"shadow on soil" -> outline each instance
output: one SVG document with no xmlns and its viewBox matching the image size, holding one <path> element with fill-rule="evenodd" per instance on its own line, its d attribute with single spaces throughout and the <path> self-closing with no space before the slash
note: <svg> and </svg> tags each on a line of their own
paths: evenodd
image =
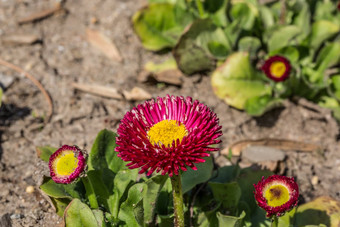
<svg viewBox="0 0 340 227">
<path fill-rule="evenodd" d="M 324 211 L 312 209 L 308 209 L 300 213 L 296 213 L 295 217 L 295 221 L 294 226 L 304 226 L 311 225 L 320 226 L 318 225 L 323 224 L 326 226 L 331 226 L 330 218 L 328 214 Z"/>
<path fill-rule="evenodd" d="M 254 118 L 258 126 L 261 127 L 270 128 L 275 126 L 275 124 L 279 118 L 282 112 L 285 108 L 283 107 L 279 107 L 267 112 L 263 115 L 259 117 L 256 117 Z"/>
<path fill-rule="evenodd" d="M 6 130 L 7 126 L 8 127 L 14 122 L 20 119 L 23 119 L 30 114 L 31 114 L 31 109 L 27 107 L 19 107 L 13 104 L 3 104 L 0 108 L 0 161 L 2 157 L 2 148 L 1 143 L 3 140 L 3 135 Z"/>
</svg>

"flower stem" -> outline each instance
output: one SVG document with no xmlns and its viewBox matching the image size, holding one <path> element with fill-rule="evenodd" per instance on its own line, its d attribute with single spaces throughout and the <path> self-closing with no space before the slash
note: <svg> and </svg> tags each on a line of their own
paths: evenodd
<svg viewBox="0 0 340 227">
<path fill-rule="evenodd" d="M 271 227 L 278 227 L 278 218 L 275 214 L 274 217 L 273 216 Z"/>
<path fill-rule="evenodd" d="M 201 0 L 195 0 L 196 6 L 199 12 L 200 18 L 203 18 L 205 13 L 204 14 L 204 10 Z"/>
<path fill-rule="evenodd" d="M 178 175 L 174 175 L 170 178 L 171 180 L 172 188 L 173 192 L 173 196 L 174 214 L 174 226 L 177 227 L 184 227 L 184 217 L 183 200 L 182 189 L 181 180 L 181 176 L 180 174 Z"/>
<path fill-rule="evenodd" d="M 94 192 L 93 188 L 87 177 L 83 177 L 81 178 L 83 183 L 85 187 L 86 193 L 86 195 L 89 201 L 90 205 L 91 208 L 96 209 L 99 207 L 98 204 L 95 193 Z"/>
</svg>

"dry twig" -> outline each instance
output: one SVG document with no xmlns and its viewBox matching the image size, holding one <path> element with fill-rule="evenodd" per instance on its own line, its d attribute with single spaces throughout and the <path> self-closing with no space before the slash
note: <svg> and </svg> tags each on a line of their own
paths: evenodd
<svg viewBox="0 0 340 227">
<path fill-rule="evenodd" d="M 21 74 L 22 74 L 32 81 L 38 88 L 42 93 L 47 101 L 49 106 L 49 110 L 46 120 L 45 118 L 45 123 L 49 122 L 53 113 L 53 103 L 51 98 L 45 89 L 42 85 L 37 79 L 27 72 L 19 67 L 12 64 L 0 58 L 0 65 L 2 65 L 15 71 Z"/>
<path fill-rule="evenodd" d="M 76 89 L 80 90 L 87 93 L 91 93 L 91 94 L 100 96 L 108 98 L 118 99 L 119 100 L 123 99 L 122 95 L 114 88 L 102 86 L 100 85 L 94 85 L 78 83 L 72 83 L 72 86 Z"/>
<path fill-rule="evenodd" d="M 2 39 L 2 43 L 12 45 L 28 45 L 33 44 L 37 42 L 41 41 L 40 37 L 36 35 L 32 34 L 16 34 L 8 36 L 7 36 Z"/>
</svg>

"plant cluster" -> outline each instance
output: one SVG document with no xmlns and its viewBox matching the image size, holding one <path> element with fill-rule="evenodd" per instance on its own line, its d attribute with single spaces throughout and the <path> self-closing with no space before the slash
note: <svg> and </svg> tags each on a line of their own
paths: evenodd
<svg viewBox="0 0 340 227">
<path fill-rule="evenodd" d="M 58 215 L 62 216 L 66 226 L 88 226 L 92 227 L 115 226 L 178 226 L 269 226 L 272 222 L 272 226 L 306 225 L 312 222 L 304 217 L 311 214 L 309 209 L 316 206 L 314 212 L 327 212 L 332 209 L 331 220 L 316 219 L 311 224 L 328 223 L 337 224 L 340 220 L 335 216 L 340 214 L 334 211 L 334 201 L 328 199 L 305 204 L 294 209 L 298 202 L 299 192 L 297 184 L 293 178 L 275 175 L 267 170 L 255 171 L 250 168 L 242 169 L 237 165 L 219 167 L 215 166 L 211 153 L 218 150 L 216 146 L 222 133 L 217 116 L 207 106 L 189 98 L 169 96 L 148 101 L 126 113 L 117 130 L 118 134 L 108 130 L 102 130 L 98 135 L 89 153 L 76 146 L 64 145 L 60 148 L 42 147 L 37 148 L 39 157 L 49 165 L 50 177 L 45 176 L 40 188 L 50 199 Z M 271 220 L 266 219 L 266 213 Z"/>
<path fill-rule="evenodd" d="M 212 87 L 217 96 L 233 107 L 243 110 L 254 116 L 261 115 L 270 109 L 282 105 L 282 100 L 295 96 L 302 97 L 313 101 L 321 106 L 332 109 L 336 118 L 340 120 L 340 17 L 339 2 L 334 0 L 296 0 L 284 1 L 273 0 L 267 1 L 261 0 L 149 0 L 149 5 L 136 12 L 132 19 L 135 31 L 146 49 L 153 51 L 166 51 L 171 50 L 179 69 L 185 73 L 190 74 L 202 71 L 212 72 Z M 270 62 L 274 64 L 268 66 Z"/>
</svg>

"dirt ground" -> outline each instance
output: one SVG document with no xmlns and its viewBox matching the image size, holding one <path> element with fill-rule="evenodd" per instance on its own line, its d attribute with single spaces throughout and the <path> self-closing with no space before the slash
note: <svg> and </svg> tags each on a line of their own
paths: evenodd
<svg viewBox="0 0 340 227">
<path fill-rule="evenodd" d="M 97 133 L 104 128 L 116 130 L 120 120 L 126 112 L 141 101 L 131 101 L 105 98 L 76 90 L 70 85 L 74 82 L 109 86 L 120 91 L 130 90 L 134 87 L 139 87 L 150 93 L 152 97 L 163 96 L 167 94 L 190 96 L 201 101 L 210 107 L 218 114 L 223 130 L 221 149 L 225 148 L 232 143 L 244 139 L 276 138 L 294 140 L 318 145 L 323 148 L 323 152 L 306 152 L 288 151 L 285 163 L 284 174 L 296 177 L 302 194 L 301 202 L 307 202 L 321 195 L 327 195 L 340 201 L 340 172 L 339 127 L 330 112 L 304 100 L 287 101 L 284 107 L 270 112 L 259 118 L 253 118 L 241 111 L 231 108 L 213 94 L 208 75 L 195 75 L 183 78 L 182 86 L 165 85 L 153 83 L 140 83 L 137 79 L 145 63 L 149 61 L 161 62 L 170 55 L 151 53 L 143 49 L 131 26 L 131 18 L 134 12 L 146 3 L 141 0 L 93 0 L 65 1 L 63 9 L 44 19 L 19 25 L 17 21 L 36 12 L 54 7 L 57 1 L 47 0 L 43 1 L 33 0 L 0 0 L 0 58 L 19 66 L 36 77 L 48 91 L 53 101 L 54 110 L 50 123 L 44 124 L 43 119 L 48 114 L 48 105 L 43 95 L 29 79 L 9 69 L 0 65 L 0 76 L 14 79 L 12 83 L 5 88 L 0 114 L 0 226 L 12 225 L 17 226 L 54 226 L 62 220 L 54 213 L 53 209 L 37 190 L 40 176 L 47 172 L 36 156 L 35 146 L 49 145 L 58 147 L 64 144 L 75 144 L 89 150 Z M 89 44 L 86 37 L 86 28 L 97 29 L 115 43 L 121 54 L 123 62 L 113 61 Z M 20 45 L 4 42 L 9 36 L 37 35 L 41 40 L 33 44 Z"/>
</svg>

